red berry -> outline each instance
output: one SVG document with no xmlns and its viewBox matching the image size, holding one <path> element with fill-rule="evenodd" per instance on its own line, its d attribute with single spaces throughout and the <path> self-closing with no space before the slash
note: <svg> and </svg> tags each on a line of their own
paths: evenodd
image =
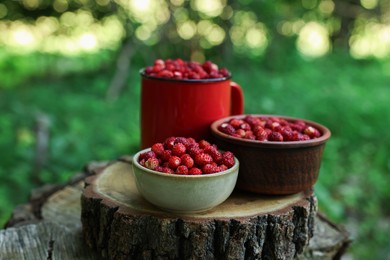
<svg viewBox="0 0 390 260">
<path fill-rule="evenodd" d="M 146 151 L 148 152 L 141 153 L 139 156 L 139 160 L 143 160 L 144 159 L 145 161 L 149 159 L 150 158 L 155 158 L 156 156 L 156 154 L 152 151 Z"/>
<path fill-rule="evenodd" d="M 281 124 L 278 122 L 272 122 L 271 127 L 272 130 L 276 132 L 280 132 L 282 128 Z"/>
<path fill-rule="evenodd" d="M 320 136 L 321 135 L 319 131 L 315 128 L 311 126 L 306 127 L 303 131 L 303 133 L 307 135 L 311 138 L 316 138 Z"/>
<path fill-rule="evenodd" d="M 218 163 L 222 161 L 222 153 L 218 151 L 218 150 L 215 146 L 211 145 L 210 146 L 204 149 L 204 152 L 212 156 L 213 161 Z"/>
<path fill-rule="evenodd" d="M 139 161 L 139 164 L 143 166 L 145 166 L 145 159 L 143 159 Z"/>
<path fill-rule="evenodd" d="M 268 136 L 268 140 L 271 141 L 281 142 L 283 141 L 283 137 L 281 133 L 277 132 L 273 132 Z"/>
<path fill-rule="evenodd" d="M 160 172 L 162 172 L 163 168 L 160 164 L 159 166 L 158 166 L 153 170 Z"/>
<path fill-rule="evenodd" d="M 219 70 L 220 74 L 224 77 L 229 77 L 230 76 L 230 72 L 225 68 L 223 68 Z"/>
<path fill-rule="evenodd" d="M 299 134 L 298 137 L 298 141 L 305 141 L 310 140 L 310 137 L 308 135 L 304 134 Z"/>
<path fill-rule="evenodd" d="M 189 154 L 186 154 L 182 155 L 180 159 L 181 159 L 181 164 L 186 166 L 188 168 L 192 168 L 194 165 L 194 161 L 190 155 Z"/>
<path fill-rule="evenodd" d="M 201 149 L 205 149 L 207 147 L 211 145 L 208 141 L 204 140 L 200 140 L 202 141 L 199 141 L 199 146 Z"/>
<path fill-rule="evenodd" d="M 167 137 L 169 138 L 165 139 L 164 144 L 163 144 L 165 149 L 167 150 L 171 150 L 173 147 L 175 143 L 176 138 L 174 137 Z"/>
<path fill-rule="evenodd" d="M 202 173 L 202 171 L 198 168 L 194 167 L 190 169 L 189 170 L 188 174 L 191 175 L 201 175 Z"/>
<path fill-rule="evenodd" d="M 145 163 L 145 167 L 147 167 L 149 169 L 154 170 L 159 166 L 159 162 L 157 158 L 150 158 L 146 160 Z"/>
<path fill-rule="evenodd" d="M 245 117 L 244 120 L 245 121 L 251 125 L 252 127 L 256 125 L 260 124 L 261 121 L 260 118 L 253 116 L 249 115 Z"/>
<path fill-rule="evenodd" d="M 181 143 L 185 145 L 186 146 L 188 146 L 189 142 L 186 137 L 176 137 L 175 140 L 175 144 L 177 143 Z"/>
<path fill-rule="evenodd" d="M 285 141 L 294 141 L 294 132 L 292 130 L 286 129 L 282 129 L 280 133 L 282 134 L 284 142 Z"/>
<path fill-rule="evenodd" d="M 175 143 L 172 149 L 172 155 L 181 156 L 184 154 L 185 154 L 186 150 L 186 146 L 182 143 Z"/>
<path fill-rule="evenodd" d="M 151 149 L 156 155 L 157 156 L 161 156 L 162 152 L 164 151 L 164 147 L 162 143 L 156 143 L 152 145 Z"/>
<path fill-rule="evenodd" d="M 187 167 L 185 165 L 181 165 L 179 166 L 178 166 L 175 172 L 177 174 L 183 175 L 187 175 L 189 171 Z"/>
<path fill-rule="evenodd" d="M 242 138 L 244 138 L 246 134 L 246 131 L 242 129 L 237 129 L 235 133 L 237 135 L 241 137 Z"/>
<path fill-rule="evenodd" d="M 163 162 L 167 162 L 172 155 L 172 151 L 170 150 L 165 150 L 161 153 L 160 157 Z"/>
<path fill-rule="evenodd" d="M 204 152 L 203 149 L 200 149 L 197 143 L 196 145 L 192 145 L 188 148 L 187 153 L 193 158 L 195 158 L 195 156 Z"/>
<path fill-rule="evenodd" d="M 222 164 L 220 165 L 219 166 L 219 170 L 220 172 L 223 171 L 227 170 L 228 168 L 226 165 Z"/>
<path fill-rule="evenodd" d="M 173 74 L 173 78 L 178 79 L 183 79 L 183 74 L 179 71 L 174 71 Z"/>
<path fill-rule="evenodd" d="M 188 145 L 190 145 L 197 144 L 196 140 L 194 138 L 190 137 L 188 138 L 187 139 Z"/>
<path fill-rule="evenodd" d="M 233 153 L 229 151 L 227 151 L 223 154 L 222 163 L 222 164 L 226 165 L 229 169 L 230 168 L 235 164 L 234 157 Z"/>
<path fill-rule="evenodd" d="M 174 76 L 173 72 L 172 72 L 168 70 L 164 69 L 164 70 L 159 71 L 157 74 L 158 77 L 165 78 L 173 78 Z"/>
<path fill-rule="evenodd" d="M 171 174 L 175 173 L 174 172 L 171 168 L 167 167 L 163 167 L 161 172 Z"/>
<path fill-rule="evenodd" d="M 251 126 L 247 123 L 242 123 L 239 127 L 241 128 L 239 129 L 247 130 L 251 130 Z"/>
<path fill-rule="evenodd" d="M 244 138 L 247 139 L 252 140 L 256 140 L 256 136 L 254 135 L 252 131 L 248 130 L 250 131 L 246 131 L 245 134 Z"/>
<path fill-rule="evenodd" d="M 206 164 L 212 163 L 213 161 L 212 157 L 210 157 L 212 156 L 206 153 L 200 153 L 195 156 L 194 160 L 197 165 L 202 166 Z"/>
<path fill-rule="evenodd" d="M 219 167 L 212 164 L 205 164 L 202 168 L 202 172 L 205 174 L 209 174 L 218 172 L 219 171 Z"/>
<path fill-rule="evenodd" d="M 176 169 L 181 163 L 181 159 L 179 157 L 175 156 L 171 156 L 168 161 L 168 164 L 171 169 Z"/>
<path fill-rule="evenodd" d="M 219 130 L 224 133 L 229 135 L 233 135 L 235 132 L 235 128 L 231 125 L 228 123 L 224 123 L 222 124 L 218 127 L 218 131 Z"/>
<path fill-rule="evenodd" d="M 230 120 L 229 123 L 229 124 L 235 128 L 235 129 L 239 129 L 241 124 L 245 123 L 244 122 L 244 121 L 240 119 L 236 119 L 234 118 Z"/>
<path fill-rule="evenodd" d="M 210 61 L 205 61 L 202 66 L 203 66 L 204 70 L 209 73 L 212 71 L 218 71 L 218 66 Z"/>
</svg>

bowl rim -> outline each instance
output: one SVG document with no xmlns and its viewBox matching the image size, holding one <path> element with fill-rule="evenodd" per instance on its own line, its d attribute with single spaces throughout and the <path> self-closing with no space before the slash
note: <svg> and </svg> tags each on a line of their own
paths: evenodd
<svg viewBox="0 0 390 260">
<path fill-rule="evenodd" d="M 313 121 L 301 118 L 282 115 L 268 114 L 240 114 L 242 115 L 237 115 L 221 118 L 215 121 L 210 125 L 211 131 L 213 136 L 221 140 L 234 144 L 256 147 L 273 148 L 293 148 L 315 146 L 323 144 L 330 138 L 331 132 L 328 128 L 323 125 Z M 218 130 L 218 126 L 223 123 L 235 118 L 241 119 L 247 116 L 264 117 L 278 117 L 290 121 L 299 120 L 303 121 L 309 125 L 315 127 L 323 134 L 317 138 L 304 141 L 286 141 L 282 142 L 270 141 L 263 141 L 246 139 L 234 137 L 224 133 Z"/>
<path fill-rule="evenodd" d="M 215 173 L 208 174 L 194 175 L 187 175 L 171 174 L 163 173 L 149 169 L 139 164 L 138 159 L 140 154 L 151 150 L 150 146 L 149 148 L 147 148 L 137 152 L 133 157 L 132 161 L 134 166 L 140 169 L 149 174 L 163 177 L 168 178 L 180 178 L 184 179 L 187 178 L 194 179 L 215 178 L 221 176 L 226 175 L 231 173 L 232 175 L 236 170 L 238 174 L 239 164 L 239 160 L 234 155 L 235 164 L 230 168 L 224 171 Z"/>
</svg>

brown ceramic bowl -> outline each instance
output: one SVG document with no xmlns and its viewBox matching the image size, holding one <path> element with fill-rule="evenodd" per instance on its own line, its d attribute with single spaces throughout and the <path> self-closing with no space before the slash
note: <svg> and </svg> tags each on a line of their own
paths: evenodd
<svg viewBox="0 0 390 260">
<path fill-rule="evenodd" d="M 282 118 L 288 121 L 302 120 L 308 125 L 315 127 L 321 132 L 321 136 L 317 138 L 304 141 L 276 142 L 270 141 L 261 141 L 238 138 L 228 135 L 218 130 L 219 125 L 233 118 L 243 119 L 248 115 L 240 115 L 223 118 L 212 123 L 211 130 L 214 139 L 213 141 L 220 149 L 232 151 L 240 162 L 240 168 L 236 188 L 242 190 L 261 194 L 278 195 L 294 194 L 308 189 L 313 187 L 318 177 L 322 156 L 326 141 L 330 138 L 330 130 L 324 126 L 308 120 L 297 118 L 275 115 L 251 115 L 259 117 L 277 117 Z"/>
</svg>

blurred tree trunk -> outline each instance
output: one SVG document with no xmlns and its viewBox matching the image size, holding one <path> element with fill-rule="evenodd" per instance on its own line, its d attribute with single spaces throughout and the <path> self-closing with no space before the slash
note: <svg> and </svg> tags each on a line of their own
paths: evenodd
<svg viewBox="0 0 390 260">
<path fill-rule="evenodd" d="M 335 0 L 335 6 L 334 13 L 340 20 L 340 28 L 338 32 L 331 36 L 331 40 L 334 47 L 340 47 L 345 49 L 349 49 L 349 41 L 354 24 L 358 16 L 362 12 L 362 8 L 359 0 Z"/>
<path fill-rule="evenodd" d="M 127 81 L 131 65 L 131 60 L 135 52 L 135 44 L 131 37 L 125 38 L 125 40 L 120 49 L 117 60 L 115 73 L 107 90 L 106 95 L 106 99 L 112 101 L 116 100 L 125 86 Z"/>
</svg>

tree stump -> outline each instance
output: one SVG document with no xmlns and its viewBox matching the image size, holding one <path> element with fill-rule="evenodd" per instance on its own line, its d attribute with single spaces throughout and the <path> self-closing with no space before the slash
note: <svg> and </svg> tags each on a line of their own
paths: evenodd
<svg viewBox="0 0 390 260">
<path fill-rule="evenodd" d="M 144 200 L 137 190 L 131 166 L 131 158 L 123 158 L 100 169 L 97 174 L 86 178 L 81 200 L 81 219 L 84 238 L 88 245 L 104 258 L 117 259 L 292 259 L 302 253 L 308 245 L 314 230 L 314 220 L 317 209 L 317 203 L 316 198 L 312 190 L 289 196 L 264 196 L 236 191 L 222 204 L 206 212 L 186 215 L 178 215 L 161 210 Z"/>
</svg>

